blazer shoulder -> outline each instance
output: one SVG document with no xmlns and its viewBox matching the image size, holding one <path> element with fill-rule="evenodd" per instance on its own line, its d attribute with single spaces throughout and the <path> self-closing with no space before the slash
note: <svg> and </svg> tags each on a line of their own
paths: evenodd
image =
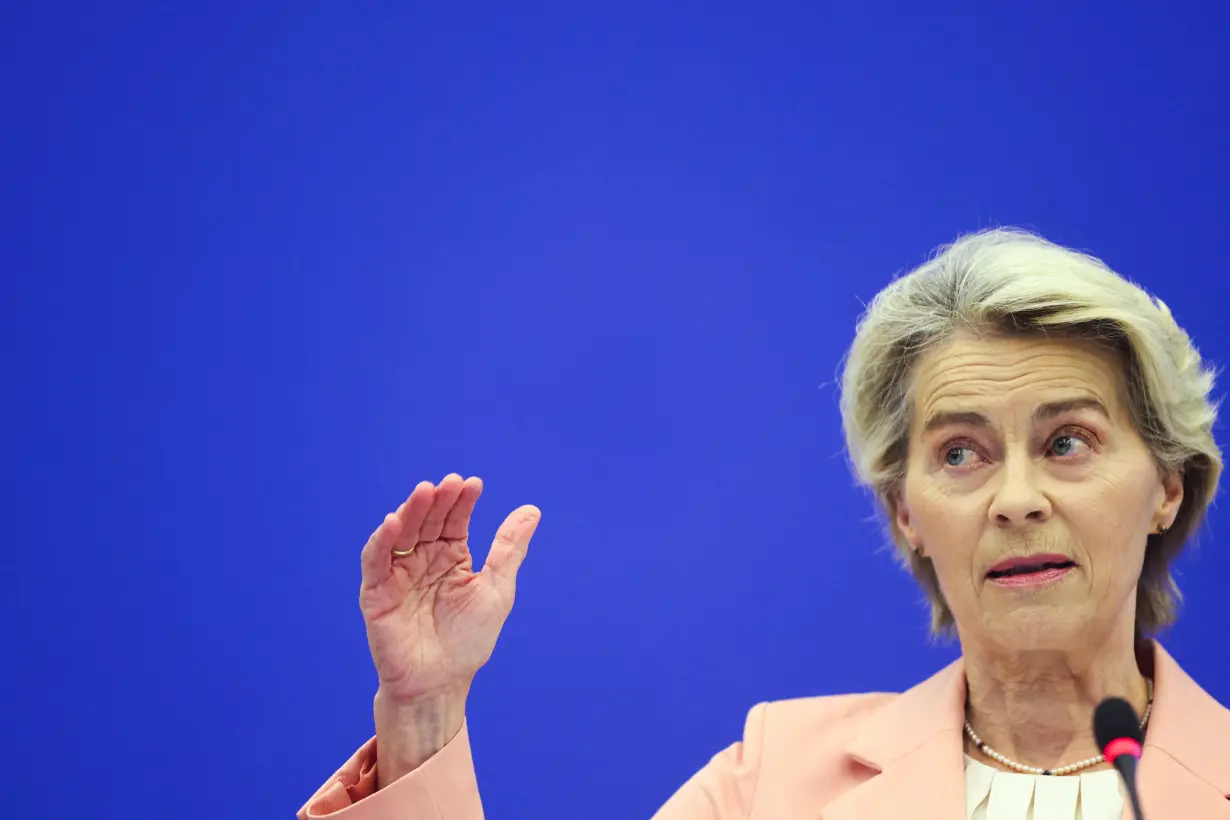
<svg viewBox="0 0 1230 820">
<path fill-rule="evenodd" d="M 856 735 L 866 720 L 898 697 L 900 693 L 886 692 L 869 692 L 792 698 L 760 702 L 749 711 L 744 738 L 755 738 L 762 747 L 768 749 L 823 745 L 827 742 L 842 745 Z"/>
<path fill-rule="evenodd" d="M 755 817 L 787 816 L 802 802 L 824 801 L 855 782 L 856 775 L 845 764 L 847 746 L 861 733 L 868 720 L 899 697 L 898 693 L 868 692 L 865 693 L 806 697 L 759 702 L 748 711 L 742 744 L 736 744 L 740 760 L 749 771 L 753 784 L 749 789 L 749 806 L 753 801 L 758 809 L 750 814 Z"/>
<path fill-rule="evenodd" d="M 766 711 L 771 711 L 775 717 L 793 722 L 816 723 L 824 724 L 859 719 L 901 696 L 898 692 L 866 692 L 803 697 L 769 701 L 764 704 Z"/>
</svg>

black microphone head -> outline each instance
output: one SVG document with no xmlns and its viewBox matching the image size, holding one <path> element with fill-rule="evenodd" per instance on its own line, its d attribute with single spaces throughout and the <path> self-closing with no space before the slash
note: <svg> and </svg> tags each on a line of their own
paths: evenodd
<svg viewBox="0 0 1230 820">
<path fill-rule="evenodd" d="M 1122 738 L 1134 740 L 1139 744 L 1143 744 L 1143 735 L 1140 725 L 1139 718 L 1134 709 L 1126 700 L 1116 697 L 1104 699 L 1097 707 L 1093 719 L 1095 739 L 1100 750 L 1104 750 L 1111 741 Z"/>
</svg>

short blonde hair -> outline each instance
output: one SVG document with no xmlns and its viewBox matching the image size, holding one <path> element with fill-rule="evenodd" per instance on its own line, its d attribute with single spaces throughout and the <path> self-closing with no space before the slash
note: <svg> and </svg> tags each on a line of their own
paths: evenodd
<svg viewBox="0 0 1230 820">
<path fill-rule="evenodd" d="M 1198 529 L 1216 493 L 1224 462 L 1212 432 L 1219 404 L 1210 398 L 1215 376 L 1165 304 L 1094 257 L 1063 247 L 1019 228 L 998 228 L 969 234 L 937 250 L 926 263 L 893 281 L 873 299 L 860 320 L 842 372 L 840 406 L 850 464 L 860 482 L 874 492 L 899 558 L 923 588 L 931 607 L 933 632 L 938 635 L 952 630 L 954 616 L 942 596 L 931 561 L 912 552 L 895 524 L 896 498 L 905 478 L 912 407 L 909 382 L 917 359 L 961 329 L 1011 334 L 1048 333 L 1093 340 L 1118 354 L 1124 364 L 1124 392 L 1134 424 L 1163 472 L 1182 470 L 1185 496 L 1177 517 L 1166 534 L 1150 535 L 1137 596 L 1137 632 L 1143 635 L 1174 623 L 1181 596 L 1170 569 L 1173 560 Z"/>
</svg>

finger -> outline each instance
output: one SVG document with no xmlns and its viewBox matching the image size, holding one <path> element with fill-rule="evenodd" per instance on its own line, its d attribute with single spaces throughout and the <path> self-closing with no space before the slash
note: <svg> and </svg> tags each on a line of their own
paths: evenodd
<svg viewBox="0 0 1230 820">
<path fill-rule="evenodd" d="M 421 481 L 397 510 L 395 514 L 401 523 L 401 529 L 396 540 L 396 549 L 409 549 L 421 540 L 420 531 L 425 524 L 435 499 L 436 489 L 431 482 Z"/>
<path fill-rule="evenodd" d="M 382 522 L 370 536 L 361 553 L 361 562 L 364 585 L 373 585 L 378 583 L 388 575 L 391 569 L 392 551 L 399 548 L 409 548 L 400 546 L 408 541 L 410 546 L 417 542 L 418 530 L 434 498 L 434 485 L 425 481 L 418 484 L 407 499 L 401 504 L 396 512 L 387 514 Z"/>
<path fill-rule="evenodd" d="M 449 473 L 436 488 L 434 500 L 418 533 L 418 542 L 427 542 L 434 541 L 439 539 L 447 516 L 457 501 L 462 491 L 463 483 L 461 476 L 455 473 Z"/>
<path fill-rule="evenodd" d="M 472 477 L 465 480 L 458 499 L 446 516 L 441 533 L 442 538 L 450 540 L 468 539 L 468 530 L 471 518 L 475 505 L 483 490 L 483 481 L 477 477 Z"/>
<path fill-rule="evenodd" d="M 529 544 L 541 517 L 541 511 L 533 505 L 526 505 L 519 508 L 507 517 L 498 530 L 481 574 L 491 578 L 494 583 L 509 594 L 514 589 L 516 575 L 527 553 Z"/>
<path fill-rule="evenodd" d="M 378 584 L 389 575 L 391 568 L 390 552 L 403 529 L 403 524 L 396 513 L 389 513 L 370 536 L 361 553 L 362 583 L 364 587 L 370 587 Z"/>
</svg>

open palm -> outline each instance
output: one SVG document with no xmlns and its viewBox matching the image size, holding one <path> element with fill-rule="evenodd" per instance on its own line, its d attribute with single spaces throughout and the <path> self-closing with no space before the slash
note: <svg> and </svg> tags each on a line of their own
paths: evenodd
<svg viewBox="0 0 1230 820">
<path fill-rule="evenodd" d="M 499 528 L 482 571 L 475 573 L 468 543 L 470 517 L 483 488 L 481 479 L 449 474 L 437 485 L 422 481 L 394 513 L 388 514 L 363 548 L 360 606 L 366 624 L 369 645 L 382 690 L 393 700 L 408 701 L 454 688 L 467 686 L 479 668 L 488 661 L 513 604 L 516 576 L 540 517 L 538 508 L 526 504 L 510 514 Z"/>
</svg>

